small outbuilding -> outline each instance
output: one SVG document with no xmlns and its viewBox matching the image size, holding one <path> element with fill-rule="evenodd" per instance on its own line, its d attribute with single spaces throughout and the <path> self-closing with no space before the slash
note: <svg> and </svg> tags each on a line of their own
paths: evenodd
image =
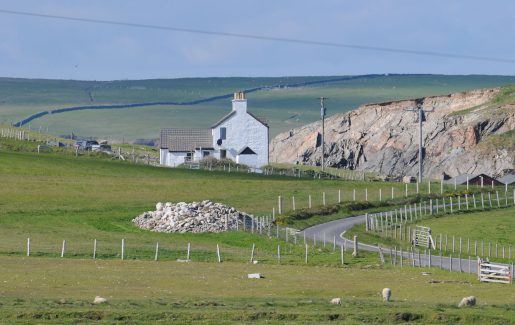
<svg viewBox="0 0 515 325">
<path fill-rule="evenodd" d="M 505 185 L 511 186 L 509 185 L 515 185 L 515 174 L 506 174 L 506 175 L 502 177 L 497 179 L 497 180 Z"/>
<path fill-rule="evenodd" d="M 496 179 L 488 175 L 484 174 L 480 174 L 476 175 L 472 174 L 464 174 L 451 178 L 445 182 L 448 184 L 463 185 L 489 186 L 493 185 L 496 186 L 505 185 Z"/>
</svg>

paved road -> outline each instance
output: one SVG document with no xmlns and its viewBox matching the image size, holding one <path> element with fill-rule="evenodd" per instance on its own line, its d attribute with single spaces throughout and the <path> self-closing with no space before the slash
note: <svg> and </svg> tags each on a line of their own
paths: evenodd
<svg viewBox="0 0 515 325">
<path fill-rule="evenodd" d="M 365 215 L 351 217 L 320 224 L 306 229 L 300 234 L 304 233 L 308 242 L 316 241 L 320 243 L 324 241 L 324 233 L 326 242 L 332 243 L 335 238 L 337 246 L 344 245 L 348 249 L 352 249 L 353 241 L 345 238 L 345 232 L 357 224 L 365 223 Z M 470 256 L 471 260 L 466 259 L 452 258 L 452 265 L 450 256 L 443 256 L 441 259 L 439 255 L 428 256 L 422 253 L 411 256 L 409 252 L 402 252 L 404 259 L 410 259 L 414 257 L 411 261 L 404 260 L 404 266 L 407 263 L 414 263 L 415 266 L 420 266 L 427 267 L 429 264 L 429 260 L 431 260 L 431 266 L 438 267 L 448 270 L 456 271 L 461 268 L 462 272 L 473 273 L 477 273 L 477 266 L 475 256 Z M 362 250 L 378 252 L 378 247 L 376 246 L 360 243 L 358 238 L 358 249 Z M 386 256 L 390 254 L 390 249 L 383 247 L 383 252 Z M 397 256 L 400 256 L 400 251 L 397 251 Z M 392 249 L 393 255 L 396 252 Z"/>
</svg>

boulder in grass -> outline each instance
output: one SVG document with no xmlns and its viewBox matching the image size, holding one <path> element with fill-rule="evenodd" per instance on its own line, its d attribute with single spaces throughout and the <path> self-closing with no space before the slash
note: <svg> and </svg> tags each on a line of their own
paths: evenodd
<svg viewBox="0 0 515 325">
<path fill-rule="evenodd" d="M 96 296 L 94 299 L 93 304 L 103 304 L 107 302 L 107 299 L 103 297 L 99 296 Z"/>
</svg>

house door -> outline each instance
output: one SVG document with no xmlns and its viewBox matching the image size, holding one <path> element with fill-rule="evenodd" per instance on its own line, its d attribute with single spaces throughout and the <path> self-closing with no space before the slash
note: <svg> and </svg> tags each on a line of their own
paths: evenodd
<svg viewBox="0 0 515 325">
<path fill-rule="evenodd" d="M 226 150 L 222 149 L 221 151 L 220 149 L 220 159 L 226 159 Z"/>
</svg>

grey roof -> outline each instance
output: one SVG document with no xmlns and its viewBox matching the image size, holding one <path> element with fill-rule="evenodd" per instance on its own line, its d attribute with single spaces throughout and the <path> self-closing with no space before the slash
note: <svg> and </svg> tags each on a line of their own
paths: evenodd
<svg viewBox="0 0 515 325">
<path fill-rule="evenodd" d="M 515 174 L 508 174 L 504 176 L 496 180 L 503 183 L 504 184 L 511 185 L 515 183 Z"/>
<path fill-rule="evenodd" d="M 236 111 L 231 111 L 231 112 L 222 117 L 222 118 L 210 127 L 214 128 L 222 123 L 228 119 L 235 114 L 236 114 Z"/>
<path fill-rule="evenodd" d="M 455 183 L 459 185 L 462 184 L 466 184 L 467 180 L 467 175 L 469 181 L 478 176 L 479 175 L 467 174 L 461 174 L 463 175 L 459 175 L 446 181 L 446 183 L 451 184 L 455 184 Z"/>
<path fill-rule="evenodd" d="M 219 125 L 231 117 L 237 112 L 235 111 L 231 111 L 231 112 L 221 118 L 221 119 L 211 126 L 213 128 L 217 127 Z M 251 113 L 247 111 L 246 113 L 252 117 L 265 126 L 268 127 L 268 121 L 264 118 L 258 117 Z"/>
<path fill-rule="evenodd" d="M 176 152 L 187 152 L 195 150 L 195 148 L 213 148 L 212 129 L 184 128 L 169 128 L 161 130 L 161 148 Z"/>
</svg>

